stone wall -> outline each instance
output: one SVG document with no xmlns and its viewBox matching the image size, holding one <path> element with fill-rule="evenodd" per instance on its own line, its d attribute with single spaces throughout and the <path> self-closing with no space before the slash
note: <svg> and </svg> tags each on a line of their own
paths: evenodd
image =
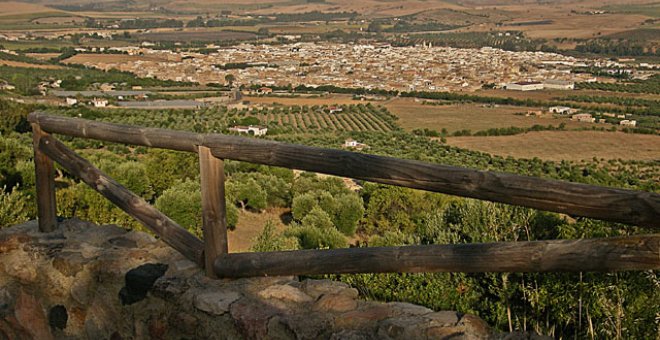
<svg viewBox="0 0 660 340">
<path fill-rule="evenodd" d="M 98 226 L 77 220 L 67 220 L 53 233 L 39 233 L 35 221 L 0 230 L 0 338 L 17 339 L 78 339 L 82 338 L 101 339 L 234 339 L 238 338 L 261 339 L 387 339 L 460 338 L 476 339 L 493 337 L 488 326 L 478 317 L 447 311 L 436 312 L 420 306 L 398 302 L 386 303 L 363 301 L 356 290 L 342 283 L 325 280 L 298 280 L 292 277 L 257 278 L 234 280 L 210 280 L 192 263 L 163 243 L 144 233 L 125 230 L 115 226 Z"/>
</svg>

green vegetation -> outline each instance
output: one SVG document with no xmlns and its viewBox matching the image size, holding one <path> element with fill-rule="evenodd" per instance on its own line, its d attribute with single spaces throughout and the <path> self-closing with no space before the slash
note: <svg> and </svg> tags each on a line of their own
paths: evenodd
<svg viewBox="0 0 660 340">
<path fill-rule="evenodd" d="M 576 89 L 593 89 L 607 91 L 641 93 L 660 94 L 660 75 L 655 75 L 646 80 L 638 80 L 625 83 L 602 83 L 598 82 L 592 83 L 580 83 L 576 84 Z"/>
<path fill-rule="evenodd" d="M 654 317 L 660 297 L 657 287 L 657 276 L 654 272 L 632 273 L 463 273 L 379 274 L 343 275 L 336 278 L 355 286 L 367 296 L 373 299 L 389 301 L 407 301 L 424 305 L 437 310 L 457 310 L 478 315 L 501 330 L 527 329 L 556 338 L 617 338 L 652 338 L 656 336 L 658 324 Z M 370 245 L 438 244 L 511 241 L 545 239 L 613 236 L 631 233 L 634 229 L 594 221 L 580 220 L 575 223 L 568 223 L 559 216 L 521 208 L 471 200 L 459 200 L 425 212 L 416 211 L 423 215 L 410 232 L 397 230 L 388 232 L 372 241 Z"/>
<path fill-rule="evenodd" d="M 656 51 L 651 48 L 646 47 L 644 43 L 628 41 L 624 41 L 611 39 L 594 39 L 578 44 L 575 48 L 576 52 L 586 53 L 612 55 L 619 56 L 660 56 L 660 52 Z"/>
<path fill-rule="evenodd" d="M 403 20 L 399 21 L 391 27 L 383 30 L 385 32 L 392 32 L 396 33 L 409 32 L 437 31 L 443 31 L 448 30 L 455 29 L 462 26 L 450 25 L 437 22 L 413 23 Z"/>
<path fill-rule="evenodd" d="M 41 64 L 44 63 L 40 61 L 26 56 L 22 54 L 12 54 L 4 52 L 0 52 L 0 60 L 16 61 L 21 62 L 36 64 Z"/>
<path fill-rule="evenodd" d="M 240 62 L 238 63 L 231 63 L 219 64 L 215 65 L 217 68 L 225 70 L 238 69 L 246 69 L 252 67 L 262 67 L 260 66 L 267 67 L 275 68 L 279 67 L 275 64 L 261 63 L 252 63 Z"/>
<path fill-rule="evenodd" d="M 651 2 L 647 4 L 625 4 L 609 5 L 604 7 L 603 9 L 610 11 L 616 12 L 636 14 L 646 15 L 657 18 L 660 18 L 660 6 L 658 6 L 657 2 Z"/>
<path fill-rule="evenodd" d="M 434 46 L 442 46 L 458 48 L 474 48 L 491 47 L 511 51 L 537 51 L 556 52 L 556 49 L 549 44 L 545 39 L 534 39 L 526 38 L 522 32 L 514 31 L 500 32 L 459 32 L 437 33 L 412 34 L 405 36 L 396 35 L 391 38 L 392 46 L 411 46 L 431 43 Z"/>
<path fill-rule="evenodd" d="M 0 66 L 0 79 L 4 79 L 15 86 L 18 93 L 25 95 L 39 94 L 37 87 L 42 82 L 53 82 L 61 79 L 60 88 L 64 90 L 87 90 L 94 84 L 98 84 L 107 83 L 116 85 L 118 89 L 129 89 L 133 86 L 153 87 L 156 86 L 188 86 L 192 85 L 191 83 L 179 82 L 168 80 L 160 80 L 152 78 L 139 78 L 130 73 L 115 70 L 105 71 L 79 66 L 80 67 L 70 67 L 59 69 L 49 69 L 21 68 L 6 66 Z"/>
<path fill-rule="evenodd" d="M 228 226 L 241 230 L 240 210 L 258 213 L 270 209 L 284 209 L 286 224 L 282 231 L 268 223 L 251 248 L 256 251 L 361 246 L 378 246 L 539 240 L 628 235 L 651 232 L 647 229 L 579 218 L 575 220 L 557 214 L 415 190 L 361 182 L 349 188 L 342 179 L 227 160 L 225 164 Z M 224 132 L 234 124 L 263 124 L 269 128 L 267 139 L 338 149 L 348 137 L 370 146 L 362 152 L 450 165 L 656 192 L 660 191 L 660 164 L 656 161 L 595 160 L 578 162 L 504 158 L 443 145 L 426 137 L 447 135 L 447 131 L 420 130 L 411 135 L 398 127 L 395 116 L 381 106 L 370 104 L 326 106 L 281 106 L 243 109 L 212 107 L 196 110 L 98 110 L 85 107 L 63 108 L 22 104 L 0 99 L 0 228 L 34 218 L 34 170 L 27 112 L 35 110 L 102 121 L 201 132 Z M 475 313 L 500 330 L 525 329 L 557 337 L 652 338 L 657 335 L 657 310 L 651 306 L 660 305 L 657 274 L 650 272 L 623 273 L 543 274 L 504 273 L 398 274 L 341 275 L 332 277 L 357 287 L 368 298 L 391 301 L 409 301 L 437 309 L 454 309 L 464 313 Z M 121 145 L 61 136 L 63 141 L 104 171 L 195 234 L 201 236 L 201 197 L 196 154 Z M 142 229 L 140 225 L 73 176 L 57 168 L 58 216 L 76 217 L 98 223 L 115 223 L 129 228 Z M 30 70 L 0 67 L 0 77 L 18 86 L 21 93 L 29 93 L 38 81 L 62 79 L 62 87 L 77 89 L 104 82 L 115 83 L 126 88 L 131 85 L 160 86 L 176 84 L 132 78 L 127 74 L 84 69 Z M 532 101 L 461 94 L 416 92 L 401 95 L 460 102 L 467 101 L 542 107 L 551 103 L 594 103 L 609 109 L 613 104 L 631 110 L 645 110 L 647 117 L 656 118 L 657 100 L 571 96 L 545 101 Z M 359 94 L 396 95 L 390 92 L 331 87 L 299 88 L 295 91 L 336 92 Z M 478 131 L 474 135 L 502 135 L 518 133 L 527 129 L 507 128 Z M 562 129 L 558 127 L 537 125 L 528 130 Z"/>
</svg>

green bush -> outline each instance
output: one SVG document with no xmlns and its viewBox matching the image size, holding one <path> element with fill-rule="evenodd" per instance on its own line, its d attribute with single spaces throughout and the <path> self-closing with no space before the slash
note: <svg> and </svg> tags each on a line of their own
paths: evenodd
<svg viewBox="0 0 660 340">
<path fill-rule="evenodd" d="M 251 247 L 251 251 L 258 252 L 282 251 L 287 250 L 295 250 L 299 248 L 298 240 L 294 237 L 288 237 L 277 231 L 272 221 L 268 221 L 265 225 L 261 233 L 255 238 L 253 246 Z"/>
<path fill-rule="evenodd" d="M 193 181 L 188 180 L 179 182 L 170 188 L 164 191 L 162 195 L 156 200 L 155 207 L 180 225 L 199 237 L 202 237 L 202 213 L 200 185 L 198 181 Z"/>
<path fill-rule="evenodd" d="M 7 191 L 5 187 L 0 187 L 0 228 L 6 227 L 25 222 L 30 219 L 30 210 L 27 204 L 29 200 L 20 192 L 17 187 L 12 188 L 11 191 Z"/>
</svg>

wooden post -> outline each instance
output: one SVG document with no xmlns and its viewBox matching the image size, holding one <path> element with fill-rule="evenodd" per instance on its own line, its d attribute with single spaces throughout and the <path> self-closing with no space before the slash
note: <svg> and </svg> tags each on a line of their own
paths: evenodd
<svg viewBox="0 0 660 340">
<path fill-rule="evenodd" d="M 205 267 L 206 272 L 209 277 L 216 277 L 213 267 L 215 259 L 220 255 L 228 253 L 226 214 L 224 161 L 213 156 L 210 149 L 203 146 L 199 146 L 199 154 L 203 218 L 203 228 Z"/>
<path fill-rule="evenodd" d="M 33 136 L 34 162 L 35 166 L 36 188 L 38 215 L 38 223 L 40 232 L 51 232 L 55 230 L 57 223 L 56 210 L 54 166 L 53 161 L 39 149 L 39 143 L 42 137 L 47 136 L 47 134 L 41 130 L 39 124 L 32 124 Z"/>
</svg>

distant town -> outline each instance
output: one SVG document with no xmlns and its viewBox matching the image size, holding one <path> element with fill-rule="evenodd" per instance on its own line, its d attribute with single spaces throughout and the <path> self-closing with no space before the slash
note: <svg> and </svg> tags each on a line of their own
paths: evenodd
<svg viewBox="0 0 660 340">
<path fill-rule="evenodd" d="M 573 89 L 576 82 L 594 82 L 598 79 L 589 73 L 572 73 L 572 68 L 591 67 L 620 69 L 626 66 L 615 61 L 582 59 L 553 53 L 539 52 L 513 52 L 494 48 L 466 49 L 433 46 L 425 43 L 414 47 L 393 47 L 388 44 L 374 44 L 356 45 L 329 43 L 297 43 L 284 45 L 259 45 L 245 44 L 224 48 L 217 47 L 217 52 L 208 54 L 151 49 L 147 47 L 117 47 L 108 49 L 136 57 L 122 58 L 105 54 L 96 59 L 84 53 L 80 59 L 73 58 L 69 61 L 105 70 L 115 69 L 131 72 L 141 77 L 193 82 L 204 84 L 230 82 L 234 85 L 295 86 L 302 85 L 311 87 L 330 84 L 341 87 L 407 91 L 430 91 L 471 92 L 487 87 L 526 91 L 542 89 Z M 648 75 L 642 71 L 634 75 L 643 78 Z"/>
</svg>

